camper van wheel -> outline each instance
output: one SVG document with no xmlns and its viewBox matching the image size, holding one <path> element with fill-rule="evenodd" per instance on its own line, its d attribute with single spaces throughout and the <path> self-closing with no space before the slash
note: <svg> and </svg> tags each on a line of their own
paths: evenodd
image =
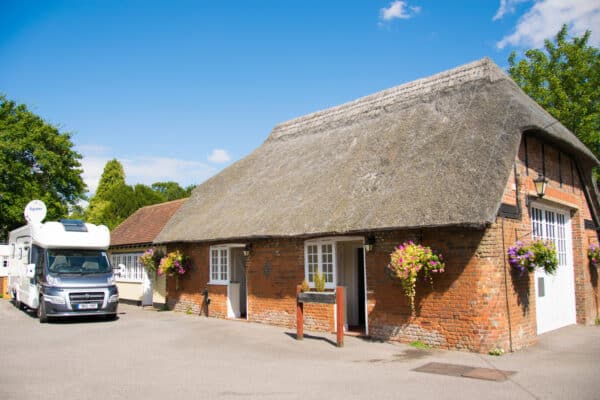
<svg viewBox="0 0 600 400">
<path fill-rule="evenodd" d="M 37 315 L 40 323 L 45 323 L 49 320 L 46 314 L 45 306 L 45 302 L 42 296 L 40 296 L 38 309 L 37 311 Z"/>
<path fill-rule="evenodd" d="M 23 309 L 23 305 L 22 304 L 18 298 L 16 291 L 13 293 L 14 305 L 17 309 Z"/>
</svg>

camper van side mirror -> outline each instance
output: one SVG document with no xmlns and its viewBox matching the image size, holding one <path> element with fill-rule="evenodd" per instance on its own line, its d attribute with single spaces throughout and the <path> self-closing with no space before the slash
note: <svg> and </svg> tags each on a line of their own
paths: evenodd
<svg viewBox="0 0 600 400">
<path fill-rule="evenodd" d="M 125 269 L 125 265 L 123 264 L 117 264 L 119 265 L 115 268 L 113 268 L 113 274 L 116 276 L 120 277 L 123 273 Z"/>
<path fill-rule="evenodd" d="M 35 276 L 35 264 L 27 264 L 27 271 L 26 276 L 29 278 L 34 278 Z"/>
</svg>

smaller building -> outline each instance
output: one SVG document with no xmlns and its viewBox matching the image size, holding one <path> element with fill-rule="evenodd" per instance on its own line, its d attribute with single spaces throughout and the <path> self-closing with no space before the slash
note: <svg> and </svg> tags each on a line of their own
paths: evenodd
<svg viewBox="0 0 600 400">
<path fill-rule="evenodd" d="M 153 241 L 163 228 L 166 223 L 187 199 L 186 198 L 140 208 L 111 232 L 111 244 L 109 250 L 114 267 L 121 264 L 125 266 L 117 280 L 121 301 L 144 306 L 154 306 L 158 308 L 164 307 L 166 300 L 166 283 L 165 278 L 148 271 L 139 261 L 141 255 L 150 248 L 157 248 L 165 253 L 166 249 L 151 245 Z"/>
</svg>

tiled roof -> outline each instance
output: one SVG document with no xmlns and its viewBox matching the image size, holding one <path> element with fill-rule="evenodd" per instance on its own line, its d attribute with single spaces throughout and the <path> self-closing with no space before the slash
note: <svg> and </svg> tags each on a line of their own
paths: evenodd
<svg viewBox="0 0 600 400">
<path fill-rule="evenodd" d="M 111 232 L 111 246 L 118 246 L 151 243 L 163 228 L 167 222 L 171 217 L 187 199 L 186 198 L 153 205 L 140 208 L 118 226 Z"/>
</svg>

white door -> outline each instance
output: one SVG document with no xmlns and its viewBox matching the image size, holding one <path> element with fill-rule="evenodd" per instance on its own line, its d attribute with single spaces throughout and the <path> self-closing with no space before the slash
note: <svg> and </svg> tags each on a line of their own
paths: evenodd
<svg viewBox="0 0 600 400">
<path fill-rule="evenodd" d="M 153 284 L 152 280 L 149 275 L 148 270 L 140 265 L 143 269 L 142 290 L 142 306 L 153 306 Z"/>
<path fill-rule="evenodd" d="M 554 276 L 547 274 L 542 270 L 536 269 L 534 275 L 535 283 L 537 334 L 539 334 L 553 330 L 576 323 L 575 292 L 570 216 L 567 212 L 534 204 L 531 209 L 532 230 L 534 239 L 543 239 L 551 241 L 555 244 L 558 255 L 559 265 Z"/>
</svg>

